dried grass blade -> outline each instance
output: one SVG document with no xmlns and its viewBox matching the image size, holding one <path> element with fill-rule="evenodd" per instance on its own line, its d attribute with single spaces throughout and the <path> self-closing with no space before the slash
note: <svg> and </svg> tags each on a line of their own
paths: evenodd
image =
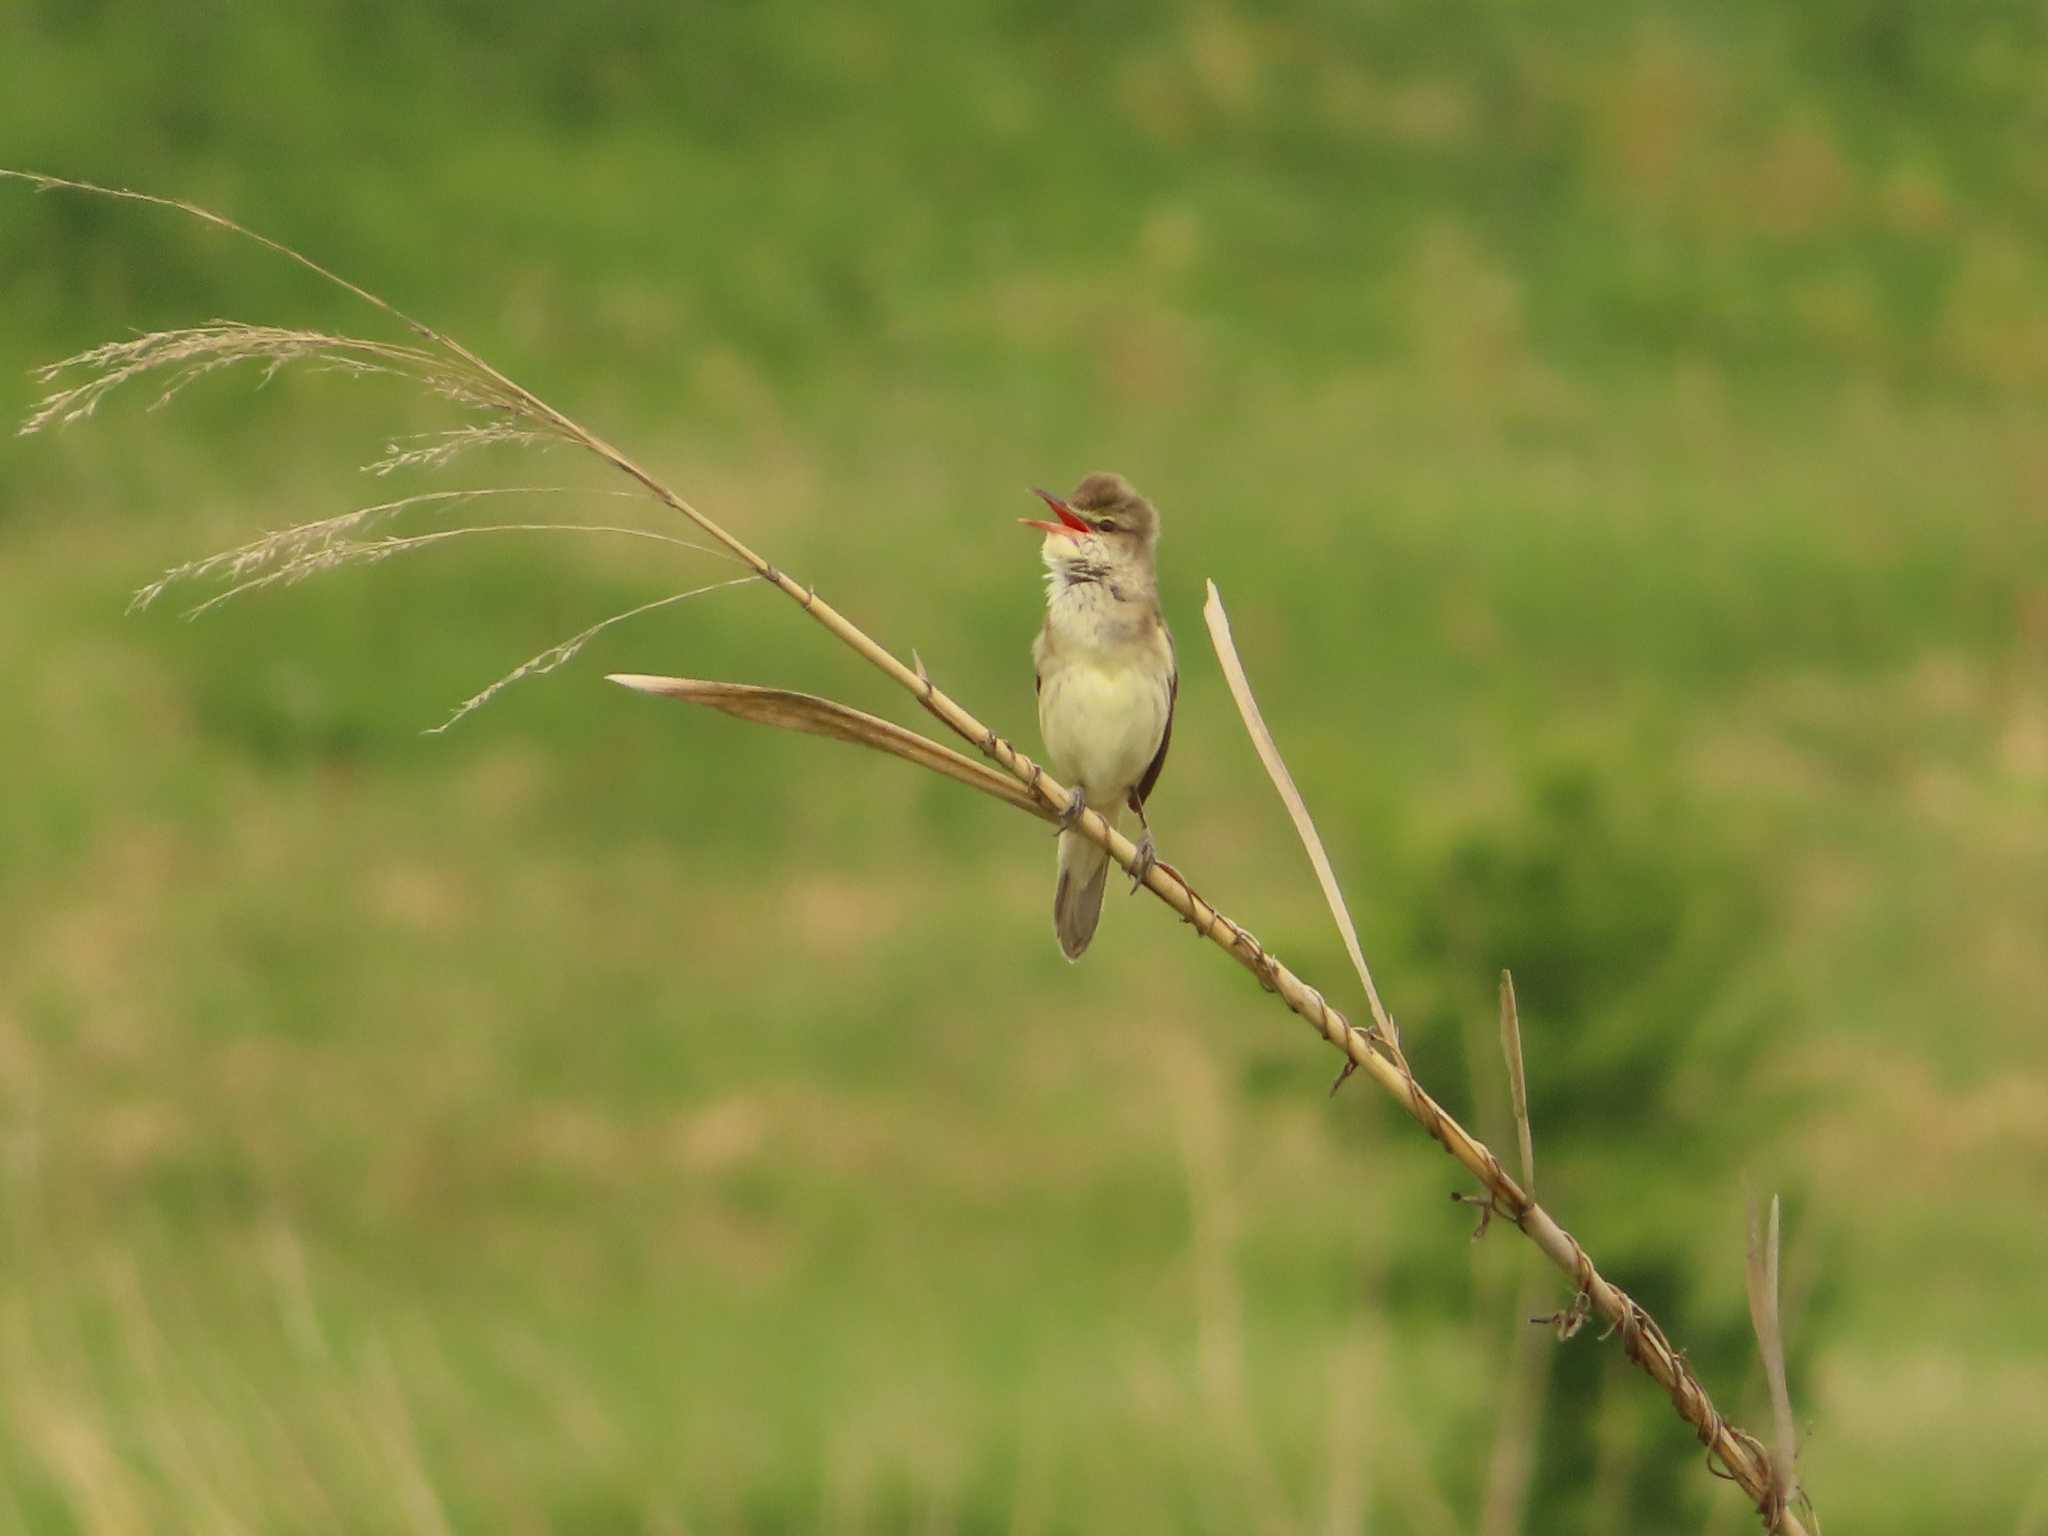
<svg viewBox="0 0 2048 1536">
<path fill-rule="evenodd" d="M 938 743 L 885 720 L 828 699 L 799 692 L 750 685 L 641 674 L 613 674 L 607 680 L 638 692 L 705 705 L 740 719 L 863 746 L 917 764 L 1050 822 L 1054 813 L 1015 780 Z"/>
<path fill-rule="evenodd" d="M 1749 1203 L 1746 1278 L 1750 1315 L 1758 1341 L 1772 1405 L 1774 1434 L 1770 1455 L 1774 1489 L 1780 1502 L 1796 1498 L 1796 1431 L 1789 1394 L 1780 1309 L 1780 1199 L 1773 1195 L 1766 1225 L 1753 1198 Z"/>
<path fill-rule="evenodd" d="M 1232 638 L 1228 618 L 1215 582 L 1208 581 L 1204 617 L 1212 642 L 1244 724 L 1309 857 L 1330 910 L 1363 987 L 1374 1022 L 1382 1037 L 1398 1046 L 1398 1033 L 1379 998 L 1346 904 L 1329 859 L 1306 806 L 1262 716 Z"/>
<path fill-rule="evenodd" d="M 1524 1191 L 1533 1199 L 1536 1193 L 1533 1169 L 1533 1134 L 1528 1108 L 1524 1062 L 1517 1001 L 1511 973 L 1503 968 L 1499 985 L 1499 1003 L 1502 1044 L 1509 1075 L 1512 1105 L 1518 1136 Z"/>
</svg>

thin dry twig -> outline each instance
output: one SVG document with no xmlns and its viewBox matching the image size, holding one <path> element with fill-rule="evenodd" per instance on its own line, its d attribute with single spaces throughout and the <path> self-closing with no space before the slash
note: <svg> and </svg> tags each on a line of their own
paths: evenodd
<svg viewBox="0 0 2048 1536">
<path fill-rule="evenodd" d="M 703 585 L 642 604 L 628 610 L 611 615 L 530 658 L 465 701 L 440 725 L 428 728 L 423 734 L 442 734 L 512 685 L 533 676 L 546 674 L 568 663 L 599 634 L 623 622 L 712 591 L 749 584 L 757 578 L 742 576 Z"/>
<path fill-rule="evenodd" d="M 1143 885 L 1249 972 L 1375 1083 L 1485 1187 L 1489 1203 L 1523 1231 L 1620 1335 L 1625 1354 L 1659 1384 L 1707 1449 L 1710 1469 L 1737 1482 L 1765 1510 L 1782 1502 L 1770 1457 L 1755 1437 L 1728 1423 L 1656 1322 L 1635 1300 L 1599 1274 L 1586 1250 L 1511 1178 L 1492 1151 L 1470 1134 L 1424 1090 L 1404 1061 L 1368 980 L 1375 1029 L 1360 1029 L 1274 956 L 1247 930 L 1218 911 L 1170 866 L 1155 862 L 1145 870 Z M 1065 807 L 1071 792 L 941 689 L 922 668 L 907 665 L 804 584 L 786 574 L 622 452 L 507 377 L 464 346 L 282 244 L 210 211 L 182 201 L 19 172 L 0 173 L 48 190 L 61 188 L 169 207 L 249 238 L 329 280 L 435 343 L 483 389 L 501 392 L 508 412 L 585 449 L 693 524 L 779 590 L 815 622 L 918 700 L 921 705 L 1050 808 Z M 1073 824 L 1129 872 L 1138 861 L 1137 847 L 1097 811 L 1087 810 Z M 552 653 L 545 653 L 457 711 L 457 718 L 505 684 L 532 671 Z M 1806 1526 L 1787 1508 L 1776 1527 L 1787 1536 L 1804 1536 Z"/>
<path fill-rule="evenodd" d="M 1516 1124 L 1524 1186 L 1533 1197 L 1535 1192 L 1533 1138 L 1528 1108 L 1526 1079 L 1516 996 L 1512 976 L 1508 970 L 1502 969 L 1499 986 L 1499 1004 L 1502 1045 L 1508 1071 L 1513 1111 Z"/>
</svg>

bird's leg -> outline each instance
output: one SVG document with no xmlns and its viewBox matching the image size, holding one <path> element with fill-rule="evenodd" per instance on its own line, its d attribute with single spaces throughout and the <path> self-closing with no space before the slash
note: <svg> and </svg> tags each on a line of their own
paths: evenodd
<svg viewBox="0 0 2048 1536">
<path fill-rule="evenodd" d="M 1084 792 L 1077 783 L 1071 788 L 1069 802 L 1057 817 L 1056 835 L 1073 829 L 1087 809 Z"/>
<path fill-rule="evenodd" d="M 1136 812 L 1142 826 L 1142 835 L 1136 847 L 1136 852 L 1130 872 L 1132 877 L 1131 893 L 1135 894 L 1143 885 L 1150 872 L 1158 863 L 1154 841 L 1145 812 L 1143 803 L 1134 790 L 1127 801 Z"/>
</svg>

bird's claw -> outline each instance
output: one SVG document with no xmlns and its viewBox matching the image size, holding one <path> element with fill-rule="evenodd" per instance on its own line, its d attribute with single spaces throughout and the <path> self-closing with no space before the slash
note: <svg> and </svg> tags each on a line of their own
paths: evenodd
<svg viewBox="0 0 2048 1536">
<path fill-rule="evenodd" d="M 1131 893 L 1135 894 L 1143 885 L 1158 861 L 1152 836 L 1147 828 L 1136 846 L 1136 852 L 1129 871 L 1132 879 Z"/>
<path fill-rule="evenodd" d="M 1067 805 L 1060 812 L 1057 819 L 1057 832 L 1062 833 L 1073 829 L 1087 809 L 1085 799 L 1081 791 L 1077 788 L 1071 791 Z"/>
</svg>

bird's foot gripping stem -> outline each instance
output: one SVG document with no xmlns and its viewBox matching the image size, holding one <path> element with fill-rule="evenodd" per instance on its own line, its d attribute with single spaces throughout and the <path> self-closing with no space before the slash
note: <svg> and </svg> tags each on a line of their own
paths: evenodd
<svg viewBox="0 0 2048 1536">
<path fill-rule="evenodd" d="M 1087 809 L 1085 797 L 1079 787 L 1075 787 L 1070 792 L 1068 803 L 1060 812 L 1057 819 L 1056 833 L 1063 833 L 1073 829 Z"/>
<path fill-rule="evenodd" d="M 1132 879 L 1131 893 L 1135 894 L 1144 884 L 1151 871 L 1159 864 L 1152 835 L 1147 827 L 1136 846 L 1136 852 L 1130 871 Z"/>
</svg>

